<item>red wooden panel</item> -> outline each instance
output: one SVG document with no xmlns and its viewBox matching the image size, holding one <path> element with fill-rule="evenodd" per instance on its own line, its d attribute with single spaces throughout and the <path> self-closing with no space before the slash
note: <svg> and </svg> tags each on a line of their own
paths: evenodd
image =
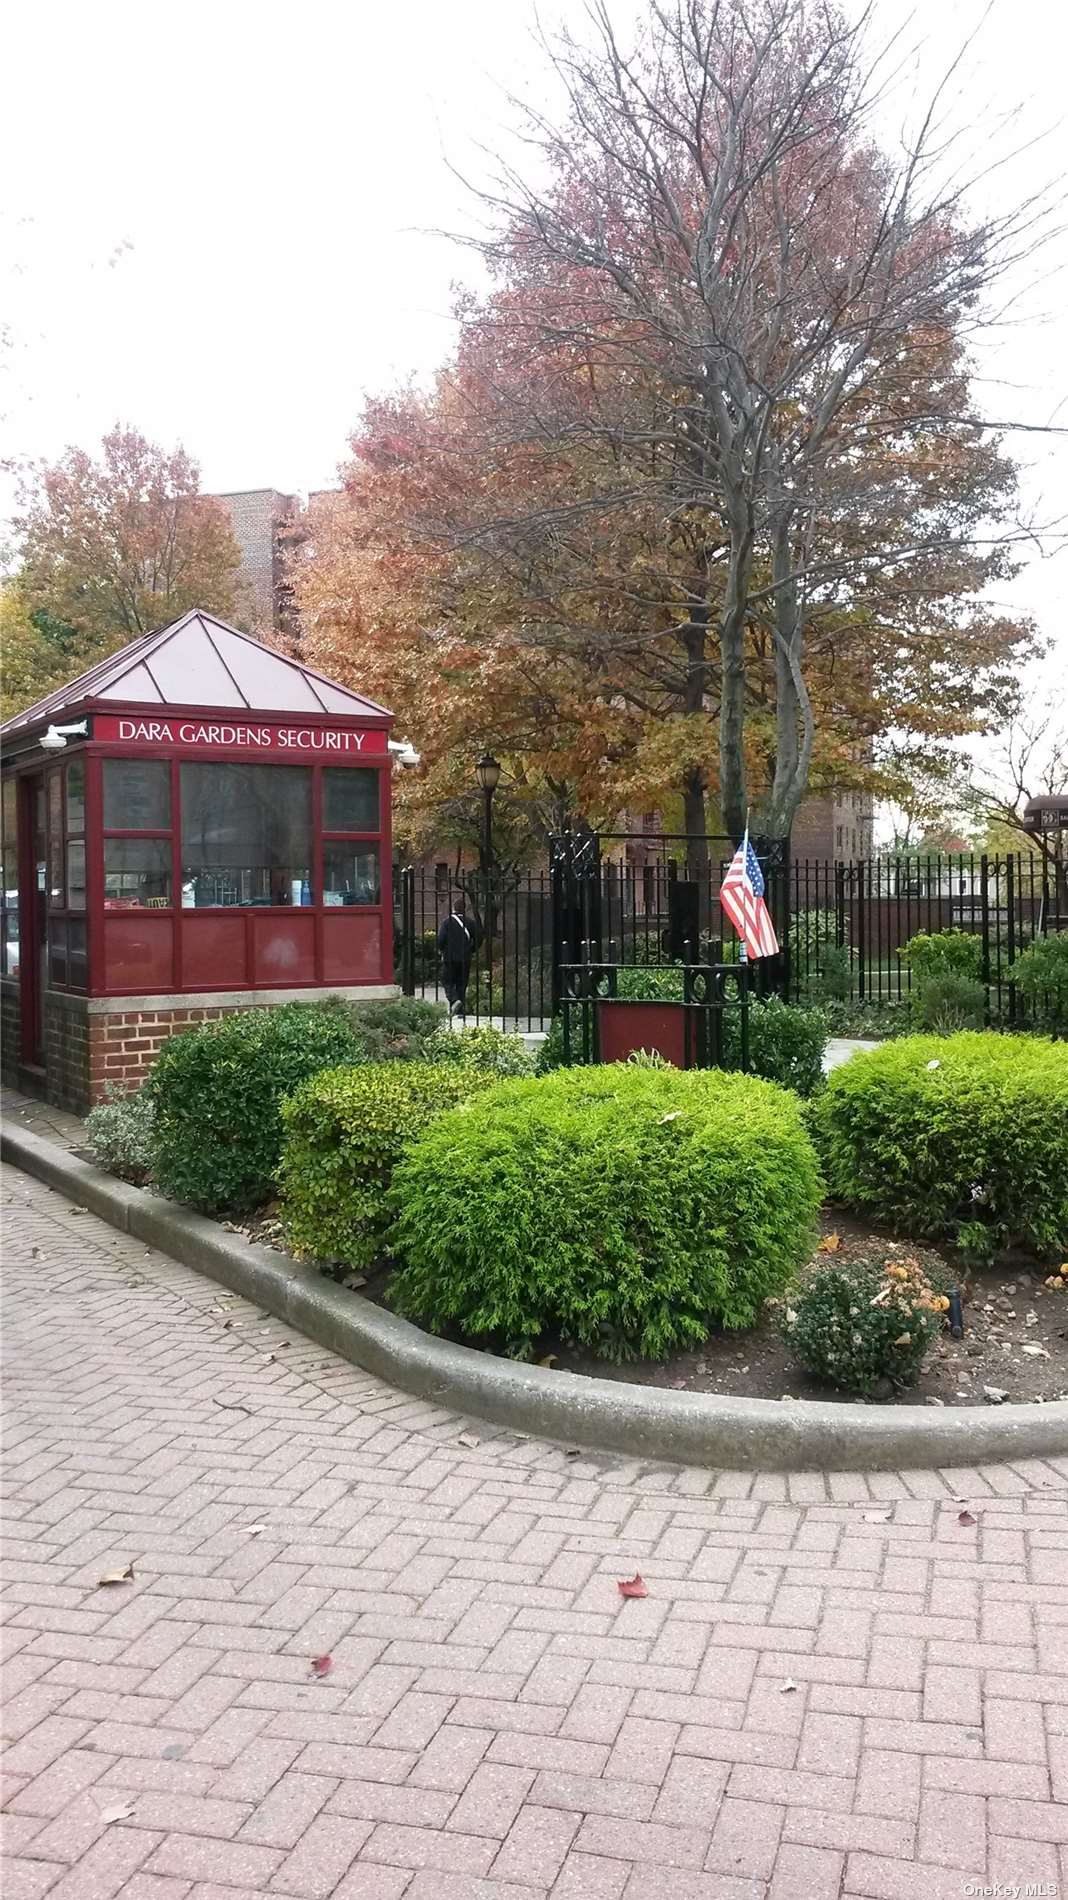
<svg viewBox="0 0 1068 1900">
<path fill-rule="evenodd" d="M 322 979 L 324 983 L 380 983 L 390 979 L 383 975 L 382 952 L 382 921 L 379 912 L 361 912 L 358 906 L 324 911 L 322 920 L 323 936 L 323 966 Z"/>
<path fill-rule="evenodd" d="M 634 1051 L 644 1049 L 658 1052 L 668 1061 L 680 1068 L 685 1067 L 685 1007 L 682 1003 L 662 1002 L 629 1002 L 605 1000 L 598 1004 L 601 1059 L 607 1062 L 622 1061 Z"/>
<path fill-rule="evenodd" d="M 222 991 L 243 986 L 250 980 L 246 962 L 246 934 L 244 912 L 223 913 L 188 909 L 181 913 L 183 988 L 207 991 Z"/>
<path fill-rule="evenodd" d="M 303 912 L 298 908 L 284 914 L 251 912 L 253 949 L 252 983 L 261 987 L 280 987 L 315 982 L 315 914 L 310 908 Z"/>
<path fill-rule="evenodd" d="M 173 934 L 173 912 L 152 914 L 141 910 L 104 913 L 104 991 L 167 992 L 174 987 Z"/>
</svg>

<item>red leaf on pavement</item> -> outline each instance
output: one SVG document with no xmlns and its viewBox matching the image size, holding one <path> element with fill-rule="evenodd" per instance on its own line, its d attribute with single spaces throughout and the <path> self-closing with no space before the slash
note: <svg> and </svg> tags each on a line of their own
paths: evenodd
<svg viewBox="0 0 1068 1900">
<path fill-rule="evenodd" d="M 312 1659 L 311 1666 L 312 1673 L 316 1676 L 321 1678 L 326 1676 L 331 1672 L 333 1665 L 332 1655 L 322 1655 Z"/>
<path fill-rule="evenodd" d="M 961 1510 L 958 1515 L 958 1524 L 968 1527 L 976 1525 L 977 1519 L 967 1510 Z"/>
<path fill-rule="evenodd" d="M 639 1572 L 630 1580 L 619 1580 L 617 1585 L 620 1595 L 624 1598 L 631 1598 L 642 1599 L 648 1596 L 647 1588 Z"/>
</svg>

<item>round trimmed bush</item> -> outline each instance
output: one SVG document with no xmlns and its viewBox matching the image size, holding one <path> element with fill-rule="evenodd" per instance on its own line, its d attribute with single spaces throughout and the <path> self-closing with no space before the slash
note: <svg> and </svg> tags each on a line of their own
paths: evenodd
<svg viewBox="0 0 1068 1900">
<path fill-rule="evenodd" d="M 386 1249 L 391 1212 L 386 1197 L 393 1170 L 404 1150 L 435 1116 L 458 1105 L 496 1080 L 491 1073 L 471 1068 L 393 1061 L 327 1070 L 310 1078 L 281 1106 L 285 1132 L 280 1171 L 287 1241 L 297 1252 L 355 1268 L 371 1267 Z"/>
<path fill-rule="evenodd" d="M 989 1258 L 1002 1246 L 1021 1242 L 1041 1255 L 1062 1254 L 1068 1239 L 1068 1047 L 1040 1039 L 969 1031 L 950 1037 L 911 1036 L 856 1055 L 832 1074 L 812 1105 L 811 1122 L 830 1192 L 841 1201 L 916 1237 L 950 1237 L 975 1259 Z"/>
<path fill-rule="evenodd" d="M 342 1002 L 310 1005 L 294 1003 L 275 1008 L 241 1011 L 203 1027 L 175 1035 L 165 1043 L 145 1089 L 154 1111 L 151 1139 L 153 1176 L 162 1193 L 209 1214 L 249 1211 L 266 1201 L 273 1192 L 282 1141 L 281 1099 L 308 1076 L 325 1067 L 362 1058 L 363 1043 L 351 1013 Z"/>
<path fill-rule="evenodd" d="M 610 1359 L 656 1358 L 703 1341 L 715 1325 L 737 1328 L 753 1325 L 766 1299 L 783 1288 L 811 1250 L 820 1186 L 817 1163 L 794 1098 L 755 1078 L 713 1071 L 681 1071 L 622 1065 L 559 1070 L 538 1079 L 507 1082 L 427 1128 L 396 1168 L 391 1198 L 397 1215 L 391 1241 L 404 1266 L 394 1280 L 394 1300 L 401 1312 L 435 1332 L 451 1332 L 518 1357 L 529 1357 L 544 1332 Z"/>
</svg>

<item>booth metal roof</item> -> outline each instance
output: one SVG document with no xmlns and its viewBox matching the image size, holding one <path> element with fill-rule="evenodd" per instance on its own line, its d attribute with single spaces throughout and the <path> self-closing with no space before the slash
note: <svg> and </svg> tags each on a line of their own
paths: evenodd
<svg viewBox="0 0 1068 1900">
<path fill-rule="evenodd" d="M 169 625 L 141 637 L 2 724 L 0 737 L 12 736 L 47 721 L 54 721 L 64 710 L 89 701 L 306 714 L 327 714 L 354 717 L 390 717 L 386 709 L 279 653 L 203 610 L 192 610 Z"/>
</svg>

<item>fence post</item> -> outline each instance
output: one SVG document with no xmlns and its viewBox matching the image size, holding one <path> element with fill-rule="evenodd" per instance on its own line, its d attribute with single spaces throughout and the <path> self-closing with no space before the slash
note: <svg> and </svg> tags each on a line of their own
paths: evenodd
<svg viewBox="0 0 1068 1900">
<path fill-rule="evenodd" d="M 857 940 L 858 1000 L 864 1002 L 867 992 L 867 976 L 866 961 L 868 936 L 865 895 L 864 862 L 858 861 L 850 865 L 851 880 L 857 891 Z"/>
<path fill-rule="evenodd" d="M 981 856 L 980 867 L 981 892 L 982 961 L 981 971 L 984 988 L 984 1023 L 989 1027 L 990 1019 L 989 988 L 990 980 L 990 921 L 988 859 L 985 853 Z"/>
<path fill-rule="evenodd" d="M 1007 946 L 1008 962 L 1008 1017 L 1010 1025 L 1015 1027 L 1017 1016 L 1017 999 L 1013 968 L 1016 956 L 1016 920 L 1015 907 L 1016 887 L 1014 855 L 1010 852 L 1005 857 Z"/>
<path fill-rule="evenodd" d="M 402 941 L 401 970 L 403 995 L 411 997 L 415 995 L 415 964 L 416 960 L 415 939 L 415 866 L 408 865 L 401 869 L 401 919 Z"/>
</svg>

